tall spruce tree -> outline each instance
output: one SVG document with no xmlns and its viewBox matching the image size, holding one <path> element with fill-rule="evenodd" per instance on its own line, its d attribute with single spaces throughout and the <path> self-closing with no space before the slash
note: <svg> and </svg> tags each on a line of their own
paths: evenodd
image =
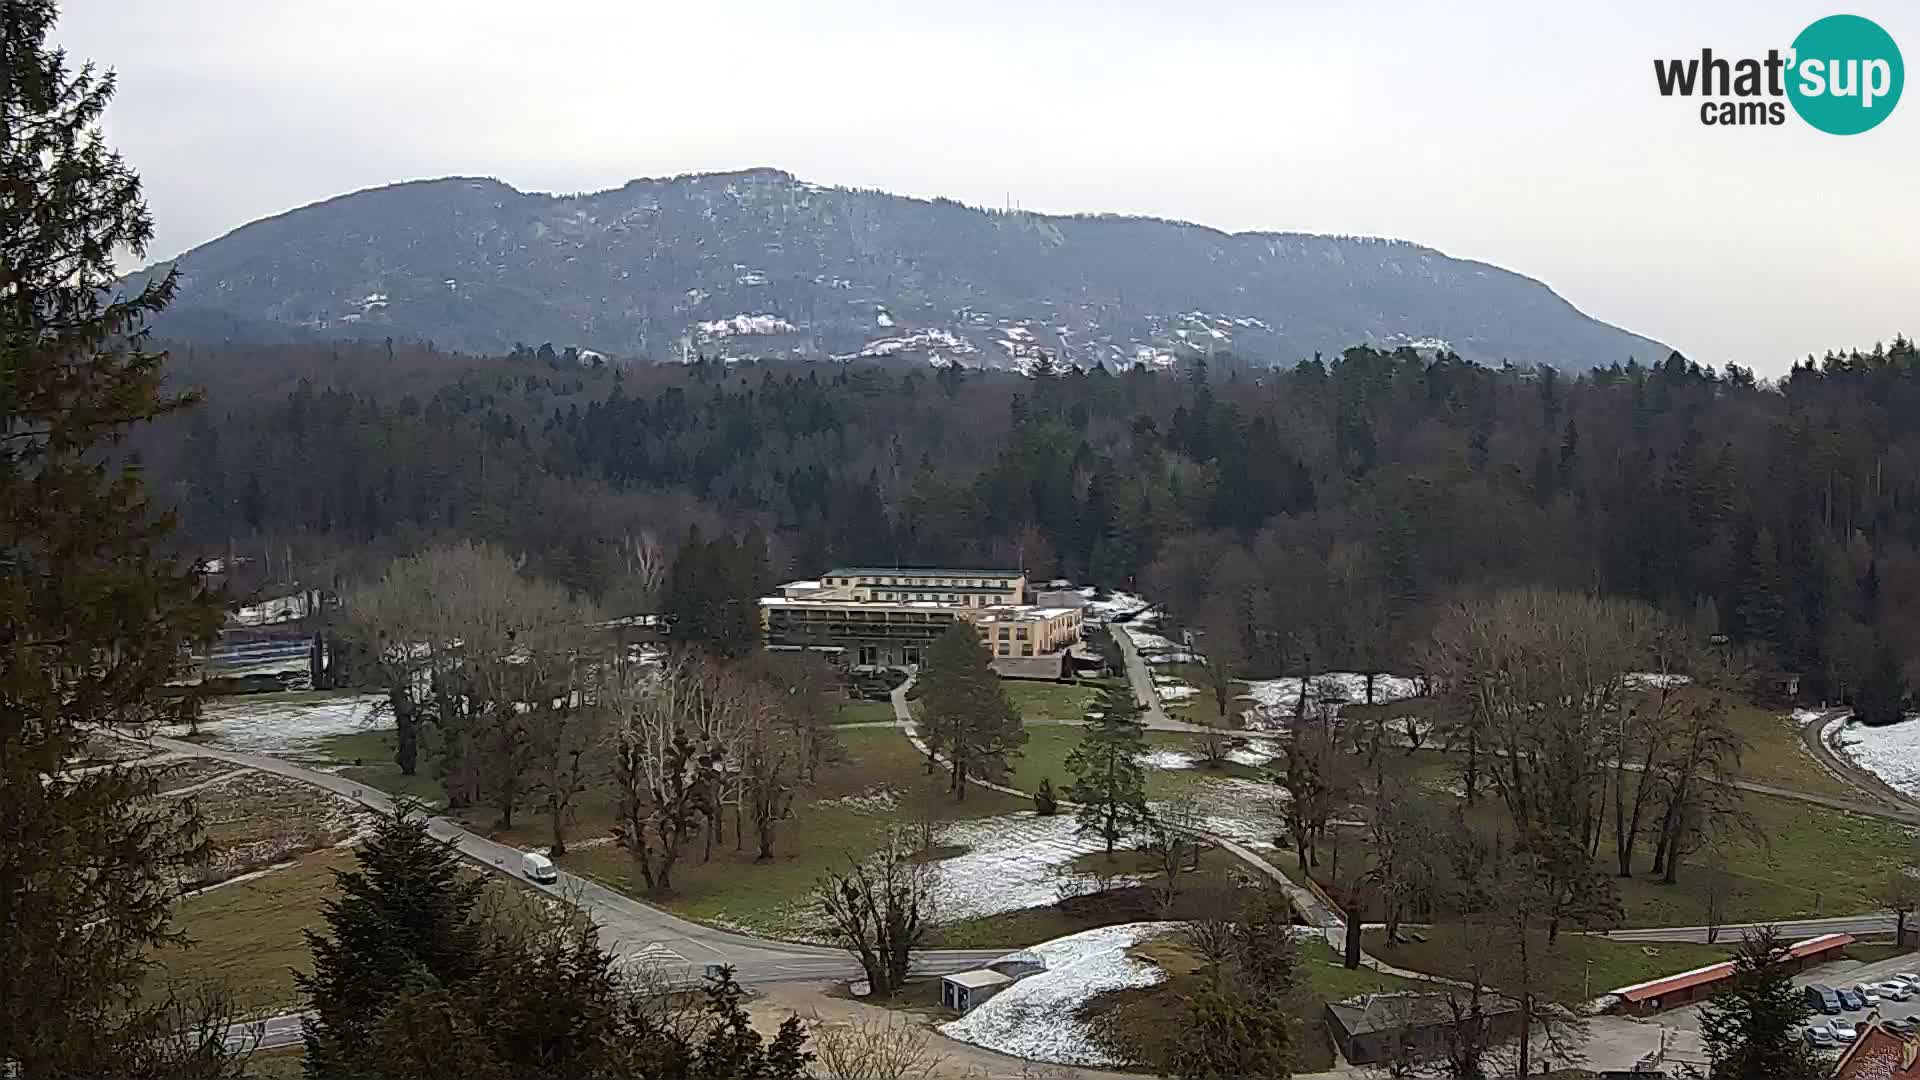
<svg viewBox="0 0 1920 1080">
<path fill-rule="evenodd" d="M 925 714 L 923 726 L 931 752 L 949 762 L 952 789 L 958 799 L 964 799 L 969 778 L 997 778 L 1009 770 L 1008 758 L 1016 755 L 1029 736 L 991 666 L 990 656 L 972 622 L 955 618 L 953 625 L 930 646 L 920 677 L 920 696 Z"/>
<path fill-rule="evenodd" d="M 1872 668 L 1861 682 L 1854 696 L 1855 713 L 1861 722 L 1870 725 L 1883 725 L 1895 723 L 1903 719 L 1909 695 L 1909 688 L 1898 658 L 1884 639 L 1879 642 Z"/>
<path fill-rule="evenodd" d="M 1710 1062 L 1709 1080 L 1749 1080 L 1763 1076 L 1769 1080 L 1812 1080 L 1826 1075 L 1825 1066 L 1799 1037 L 1801 1027 L 1811 1011 L 1802 992 L 1793 985 L 1782 940 L 1773 928 L 1765 927 L 1746 937 L 1734 962 L 1734 983 L 1701 1007 L 1700 1029 Z"/>
<path fill-rule="evenodd" d="M 462 872 L 452 849 L 430 838 L 420 818 L 404 808 L 380 821 L 354 872 L 338 875 L 342 895 L 325 907 L 328 934 L 308 934 L 315 974 L 299 979 L 316 1012 L 306 1023 L 306 1074 L 316 1080 L 514 1080 L 533 1076 L 585 1080 L 802 1080 L 810 1063 L 804 1026 L 789 1019 L 769 1041 L 753 1030 L 730 968 L 709 977 L 703 1005 L 664 998 L 616 972 L 592 922 L 579 912 L 515 904 L 480 904 L 480 883 Z"/>
<path fill-rule="evenodd" d="M 475 913 L 482 885 L 461 875 L 458 858 L 451 846 L 430 837 L 424 820 L 406 804 L 381 819 L 359 855 L 356 870 L 335 873 L 340 896 L 322 907 L 327 933 L 305 932 L 313 958 L 313 974 L 296 974 L 296 982 L 314 1013 L 303 1022 L 306 1074 L 315 1080 L 355 1076 L 382 1030 L 393 1029 L 386 1014 L 401 999 L 451 989 L 480 972 L 482 928 Z"/>
<path fill-rule="evenodd" d="M 1103 687 L 1093 710 L 1097 712 L 1066 760 L 1066 768 L 1075 780 L 1066 790 L 1067 799 L 1076 804 L 1077 833 L 1081 836 L 1099 836 L 1111 861 L 1118 842 L 1145 828 L 1152 821 L 1146 798 L 1145 770 L 1140 761 L 1145 748 L 1143 710 L 1128 686 Z"/>
<path fill-rule="evenodd" d="M 207 853 L 190 802 L 155 800 L 157 777 L 147 766 L 118 764 L 77 776 L 66 771 L 91 736 L 111 724 L 181 719 L 194 703 L 157 697 L 191 645 L 213 637 L 222 607 L 192 569 L 162 553 L 172 520 L 150 505 L 137 469 L 112 453 L 129 428 L 187 404 L 161 390 L 163 354 L 145 349 L 140 330 L 174 293 L 171 275 L 128 294 L 115 285 L 115 252 L 142 253 L 153 231 L 136 175 L 106 146 L 99 127 L 115 81 L 85 65 L 75 72 L 46 39 L 56 15 L 52 0 L 0 1 L 0 807 L 0 1060 L 17 1075 L 40 1077 L 129 1075 L 128 1061 L 153 1062 L 154 1011 L 139 1001 L 146 950 L 169 939 L 168 912 L 186 867 Z"/>
</svg>

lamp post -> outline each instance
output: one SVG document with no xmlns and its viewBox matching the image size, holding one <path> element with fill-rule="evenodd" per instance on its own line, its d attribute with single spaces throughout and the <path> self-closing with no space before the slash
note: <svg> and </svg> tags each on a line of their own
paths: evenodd
<svg viewBox="0 0 1920 1080">
<path fill-rule="evenodd" d="M 1583 1001 L 1592 1001 L 1591 988 L 1591 972 L 1593 961 L 1589 959 L 1585 963 L 1585 969 Z"/>
</svg>

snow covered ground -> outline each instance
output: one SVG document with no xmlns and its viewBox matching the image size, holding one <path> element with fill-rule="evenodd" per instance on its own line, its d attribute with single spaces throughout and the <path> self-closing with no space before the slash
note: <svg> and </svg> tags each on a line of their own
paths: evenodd
<svg viewBox="0 0 1920 1080">
<path fill-rule="evenodd" d="M 1886 726 L 1869 726 L 1849 723 L 1834 732 L 1833 745 L 1862 767 L 1872 771 L 1891 786 L 1908 795 L 1920 797 L 1920 720 L 1910 718 L 1900 723 Z"/>
<path fill-rule="evenodd" d="M 1184 647 L 1163 636 L 1141 628 L 1136 624 L 1121 624 L 1120 629 L 1130 638 L 1148 663 L 1205 663 L 1198 655 L 1187 651 Z"/>
<path fill-rule="evenodd" d="M 1088 1027 L 1076 1014 L 1093 996 L 1106 991 L 1157 985 L 1166 978 L 1159 966 L 1127 956 L 1127 948 L 1172 929 L 1173 924 L 1148 922 L 1097 928 L 1037 945 L 1031 949 L 1046 961 L 1047 970 L 1019 981 L 958 1020 L 947 1023 L 938 1030 L 951 1038 L 1024 1059 L 1057 1064 L 1100 1066 L 1122 1065 L 1093 1044 Z"/>
<path fill-rule="evenodd" d="M 1235 840 L 1252 848 L 1271 849 L 1275 838 L 1285 830 L 1283 809 L 1286 796 L 1285 789 L 1274 783 L 1202 773 L 1195 778 L 1188 790 L 1196 804 L 1199 828 Z M 1167 805 L 1162 799 L 1150 803 L 1156 811 L 1164 811 Z"/>
<path fill-rule="evenodd" d="M 1692 683 L 1690 676 L 1674 673 L 1630 672 L 1624 677 L 1623 684 L 1630 689 L 1667 689 Z"/>
<path fill-rule="evenodd" d="M 1080 855 L 1104 850 L 1098 838 L 1077 838 L 1074 817 L 1065 814 L 1049 817 L 1028 813 L 956 822 L 942 828 L 940 842 L 969 848 L 965 853 L 938 862 L 939 877 L 935 889 L 937 919 L 946 922 L 1057 903 L 1062 880 L 1080 877 L 1091 886 L 1092 877 L 1064 874 L 1061 868 Z"/>
<path fill-rule="evenodd" d="M 1166 770 L 1182 770 L 1196 767 L 1202 759 L 1199 754 L 1167 748 L 1158 748 L 1138 755 L 1137 760 L 1144 768 Z"/>
<path fill-rule="evenodd" d="M 1199 769 L 1205 760 L 1204 755 L 1194 751 L 1186 751 L 1169 748 L 1157 748 L 1141 755 L 1138 760 L 1143 767 L 1165 770 Z M 1257 768 L 1267 765 L 1280 756 L 1280 749 L 1273 739 L 1252 739 L 1244 746 L 1229 751 L 1226 760 L 1249 767 Z"/>
<path fill-rule="evenodd" d="M 1198 696 L 1201 691 L 1180 679 L 1157 675 L 1153 679 L 1155 689 L 1163 703 L 1169 705 L 1176 705 Z"/>
<path fill-rule="evenodd" d="M 1150 605 L 1145 599 L 1137 595 L 1123 592 L 1113 592 L 1104 600 L 1095 599 L 1097 591 L 1090 586 L 1077 589 L 1077 593 L 1088 600 L 1084 613 L 1086 617 L 1101 620 L 1109 620 L 1120 615 L 1131 613 L 1138 615 L 1146 612 Z"/>
<path fill-rule="evenodd" d="M 320 696 L 301 693 L 297 695 L 252 695 L 213 700 L 203 708 L 199 730 L 212 746 L 237 751 L 265 753 L 295 758 L 309 754 L 320 741 L 330 736 L 365 731 L 381 725 L 374 723 L 374 711 L 386 701 L 379 695 Z"/>
<path fill-rule="evenodd" d="M 1239 698 L 1254 703 L 1249 717 L 1288 715 L 1295 709 L 1300 696 L 1301 678 L 1284 678 L 1247 681 L 1248 693 Z M 1313 676 L 1307 681 L 1316 693 L 1341 695 L 1354 704 L 1367 701 L 1365 675 L 1348 672 L 1330 672 Z M 1377 674 L 1374 679 L 1373 700 L 1377 704 L 1419 696 L 1421 687 L 1415 679 L 1389 674 Z"/>
</svg>

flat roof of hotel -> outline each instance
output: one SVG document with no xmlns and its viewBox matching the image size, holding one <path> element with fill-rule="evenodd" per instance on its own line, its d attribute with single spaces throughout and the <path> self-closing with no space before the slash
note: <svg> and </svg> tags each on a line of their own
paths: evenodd
<svg viewBox="0 0 1920 1080">
<path fill-rule="evenodd" d="M 829 570 L 825 577 L 882 575 L 924 577 L 954 577 L 1003 578 L 1024 576 L 1024 570 L 1008 569 L 974 569 L 895 567 L 843 567 Z"/>
</svg>

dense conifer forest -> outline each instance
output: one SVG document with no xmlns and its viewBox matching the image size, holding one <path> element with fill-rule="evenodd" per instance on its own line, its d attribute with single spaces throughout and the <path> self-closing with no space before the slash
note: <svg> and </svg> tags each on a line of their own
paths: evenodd
<svg viewBox="0 0 1920 1080">
<path fill-rule="evenodd" d="M 172 495 L 197 555 L 252 554 L 256 578 L 328 586 L 356 579 L 390 555 L 451 534 L 493 541 L 609 609 L 657 609 L 673 554 L 692 526 L 709 538 L 764 532 L 774 575 L 812 575 L 830 564 L 1022 564 L 1034 575 L 1148 590 L 1187 622 L 1231 608 L 1246 650 L 1267 662 L 1402 663 L 1434 603 L 1464 589 L 1528 583 L 1643 598 L 1805 676 L 1808 694 L 1845 695 L 1886 645 L 1907 656 L 1920 644 L 1920 355 L 1903 338 L 1888 346 L 1806 360 L 1776 383 L 1671 358 L 1566 377 L 1550 369 L 1492 369 L 1440 354 L 1358 348 L 1284 369 L 1062 370 L 1032 378 L 951 368 L 905 371 L 828 364 L 584 366 L 546 350 L 484 360 L 395 343 L 176 348 L 172 379 L 207 390 L 207 406 L 149 429 L 133 444 L 159 490 Z"/>
</svg>

